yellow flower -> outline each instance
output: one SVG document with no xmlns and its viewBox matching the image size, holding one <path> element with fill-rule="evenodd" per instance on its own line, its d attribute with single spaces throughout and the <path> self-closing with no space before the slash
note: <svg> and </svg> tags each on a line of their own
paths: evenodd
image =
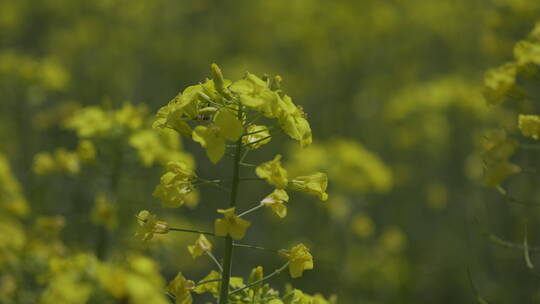
<svg viewBox="0 0 540 304">
<path fill-rule="evenodd" d="M 309 251 L 309 250 L 304 244 L 300 243 L 289 250 L 282 250 L 279 254 L 285 257 L 289 260 L 289 268 L 290 274 L 292 278 L 297 278 L 302 276 L 304 270 L 308 270 L 313 269 L 313 260 L 312 256 Z"/>
<path fill-rule="evenodd" d="M 116 124 L 118 125 L 127 127 L 129 129 L 136 129 L 140 128 L 143 124 L 146 118 L 146 108 L 143 106 L 134 106 L 126 102 L 123 106 L 114 113 L 114 119 Z"/>
<path fill-rule="evenodd" d="M 272 193 L 264 198 L 261 202 L 262 205 L 266 206 L 271 208 L 273 212 L 279 216 L 280 218 L 284 218 L 287 214 L 287 208 L 284 203 L 290 199 L 286 191 L 282 189 L 275 189 Z"/>
<path fill-rule="evenodd" d="M 203 91 L 202 85 L 188 86 L 184 91 L 173 98 L 167 105 L 160 108 L 156 116 L 156 119 L 152 125 L 153 128 L 170 128 L 175 130 L 181 134 L 187 136 L 191 136 L 192 131 L 187 121 L 197 119 L 199 114 L 198 112 L 198 108 L 200 101 L 200 95 Z"/>
<path fill-rule="evenodd" d="M 60 216 L 39 216 L 35 221 L 34 225 L 33 230 L 39 233 L 43 236 L 47 238 L 54 238 L 58 237 L 60 233 L 64 228 L 66 224 L 64 217 Z"/>
<path fill-rule="evenodd" d="M 287 175 L 287 171 L 281 167 L 281 155 L 277 154 L 273 160 L 264 163 L 260 165 L 256 168 L 256 172 L 257 176 L 266 180 L 270 184 L 275 186 L 280 189 L 286 188 L 288 182 Z"/>
<path fill-rule="evenodd" d="M 48 174 L 56 170 L 56 164 L 53 158 L 50 153 L 44 152 L 40 152 L 34 156 L 33 170 L 35 174 L 39 175 L 43 175 Z"/>
<path fill-rule="evenodd" d="M 81 160 L 86 161 L 91 161 L 95 159 L 96 155 L 96 150 L 94 144 L 89 140 L 81 140 L 78 144 L 77 150 L 77 154 Z"/>
<path fill-rule="evenodd" d="M 194 259 L 202 255 L 207 252 L 212 250 L 212 245 L 202 233 L 196 241 L 194 245 L 190 245 L 188 246 L 188 250 Z"/>
<path fill-rule="evenodd" d="M 175 304 L 189 304 L 193 303 L 193 299 L 191 293 L 195 286 L 194 282 L 185 278 L 180 271 L 175 278 L 170 282 L 166 290 L 176 297 Z"/>
<path fill-rule="evenodd" d="M 305 192 L 316 195 L 322 200 L 324 201 L 328 199 L 328 194 L 325 192 L 328 184 L 327 175 L 318 171 L 317 173 L 307 176 L 301 176 L 297 177 L 290 181 L 288 185 L 290 189 L 297 191 Z"/>
<path fill-rule="evenodd" d="M 223 236 L 230 235 L 234 239 L 238 240 L 244 237 L 247 229 L 251 224 L 250 222 L 239 217 L 235 213 L 235 208 L 234 207 L 227 209 L 217 209 L 218 212 L 224 215 L 224 219 L 216 219 L 215 224 L 215 234 L 218 236 Z"/>
<path fill-rule="evenodd" d="M 491 187 L 495 187 L 502 183 L 505 179 L 517 173 L 521 172 L 521 168 L 514 164 L 507 161 L 503 161 L 488 167 L 485 172 L 484 181 L 486 185 Z"/>
<path fill-rule="evenodd" d="M 99 194 L 96 198 L 94 206 L 91 212 L 91 219 L 94 224 L 106 227 L 107 229 L 112 230 L 117 227 L 117 222 L 116 211 L 113 204 L 108 199 L 104 194 Z"/>
<path fill-rule="evenodd" d="M 254 268 L 253 268 L 250 274 L 248 281 L 249 284 L 260 281 L 262 280 L 264 276 L 263 268 L 262 266 L 258 266 Z M 262 282 L 259 283 L 254 285 L 251 288 L 255 294 L 259 291 L 262 286 Z"/>
<path fill-rule="evenodd" d="M 194 130 L 192 136 L 193 140 L 201 144 L 206 150 L 208 156 L 213 163 L 217 163 L 224 155 L 226 146 L 226 140 L 235 141 L 242 135 L 243 131 L 242 123 L 240 121 L 232 111 L 226 110 L 221 110 L 215 115 L 213 124 L 206 126 L 197 126 Z"/>
<path fill-rule="evenodd" d="M 267 127 L 262 125 L 250 125 L 246 131 L 248 135 L 243 136 L 242 141 L 243 144 L 248 146 L 249 149 L 256 149 L 265 144 L 269 143 L 271 139 L 270 134 Z"/>
<path fill-rule="evenodd" d="M 68 151 L 62 148 L 60 148 L 55 151 L 55 160 L 57 165 L 59 169 L 67 173 L 72 175 L 80 173 L 80 163 L 78 155 L 74 152 Z"/>
<path fill-rule="evenodd" d="M 230 90 L 237 94 L 241 103 L 248 107 L 263 113 L 267 117 L 271 118 L 276 117 L 275 113 L 277 109 L 277 100 L 279 99 L 279 95 L 275 92 L 271 91 L 267 83 L 267 82 L 248 72 L 244 78 L 235 82 L 230 86 Z"/>
<path fill-rule="evenodd" d="M 510 92 L 515 89 L 516 75 L 519 69 L 515 63 L 507 63 L 501 66 L 487 71 L 484 78 L 484 90 L 483 94 L 488 104 L 495 105 L 499 104 L 503 102 L 507 99 Z"/>
<path fill-rule="evenodd" d="M 289 96 L 286 95 L 278 100 L 279 109 L 277 115 L 279 124 L 284 132 L 292 138 L 299 141 L 302 147 L 304 147 L 312 143 L 312 134 L 310 126 L 301 107 L 295 105 Z"/>
<path fill-rule="evenodd" d="M 207 292 L 211 293 L 213 295 L 217 296 L 220 286 L 220 282 L 218 281 L 214 281 L 209 283 L 201 284 L 196 286 L 193 291 L 199 294 L 201 294 Z M 221 276 L 217 271 L 213 270 L 209 273 L 209 274 L 202 279 L 201 278 L 200 282 L 204 282 L 212 280 L 216 280 L 221 278 Z"/>
<path fill-rule="evenodd" d="M 158 221 L 156 215 L 151 213 L 146 210 L 141 210 L 137 216 L 137 221 L 140 227 L 139 228 L 135 235 L 138 238 L 144 241 L 148 241 L 152 239 L 155 234 L 165 234 L 169 232 L 169 224 L 162 221 Z"/>
<path fill-rule="evenodd" d="M 65 123 L 65 128 L 76 131 L 78 136 L 82 138 L 86 138 L 100 135 L 104 134 L 113 127 L 113 120 L 111 116 L 100 108 L 96 106 L 92 106 L 83 108 L 76 111 Z"/>
<path fill-rule="evenodd" d="M 193 190 L 192 182 L 196 179 L 195 173 L 188 169 L 187 165 L 181 162 L 169 162 L 167 166 L 167 172 L 161 176 L 160 183 L 155 189 L 152 195 L 160 199 L 163 206 L 174 208 L 179 207 L 183 205 L 187 197 Z"/>
<path fill-rule="evenodd" d="M 537 115 L 526 115 L 520 114 L 519 117 L 519 129 L 520 129 L 523 136 L 531 137 L 537 140 L 539 139 L 540 135 L 540 117 Z"/>
</svg>

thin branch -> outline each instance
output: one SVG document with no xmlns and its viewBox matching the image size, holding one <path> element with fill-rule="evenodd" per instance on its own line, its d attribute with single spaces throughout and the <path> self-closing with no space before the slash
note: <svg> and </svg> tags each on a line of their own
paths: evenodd
<svg viewBox="0 0 540 304">
<path fill-rule="evenodd" d="M 206 251 L 206 253 L 216 265 L 218 268 L 221 274 L 223 271 L 223 270 L 222 266 L 218 260 L 216 258 L 210 251 Z"/>
<path fill-rule="evenodd" d="M 528 206 L 533 206 L 540 207 L 540 202 L 532 201 L 526 201 L 522 200 L 510 195 L 506 190 L 499 185 L 499 186 L 496 187 L 497 191 L 506 198 L 507 202 L 515 204 L 523 205 Z"/>
<path fill-rule="evenodd" d="M 238 217 L 241 217 L 246 215 L 260 208 L 264 207 L 264 205 L 262 204 L 258 204 L 258 205 L 239 214 Z"/>
<path fill-rule="evenodd" d="M 525 226 L 524 240 L 523 245 L 524 257 L 527 268 L 531 269 L 530 270 L 534 269 L 534 265 L 532 263 L 529 253 L 528 243 L 527 236 L 527 229 Z"/>
<path fill-rule="evenodd" d="M 246 123 L 246 126 L 250 126 L 255 123 L 258 119 L 262 117 L 262 114 L 260 114 L 256 115 L 247 125 Z"/>
<path fill-rule="evenodd" d="M 488 238 L 490 241 L 502 247 L 513 249 L 522 250 L 524 250 L 524 246 L 521 244 L 516 243 L 505 240 L 491 233 L 484 233 Z M 528 251 L 531 252 L 540 252 L 540 247 L 534 247 L 528 246 Z"/>
<path fill-rule="evenodd" d="M 176 231 L 183 232 L 196 233 L 208 235 L 212 236 L 216 236 L 217 237 L 214 233 L 191 229 L 181 228 L 177 228 L 171 227 L 170 226 L 169 231 Z"/>
<path fill-rule="evenodd" d="M 201 178 L 197 178 L 202 181 L 202 182 L 194 184 L 192 185 L 195 186 L 208 184 L 216 187 L 224 191 L 229 193 L 230 191 L 231 190 L 227 188 L 220 185 L 221 182 L 226 182 L 222 180 L 209 180 Z"/>
<path fill-rule="evenodd" d="M 260 133 L 267 131 L 269 131 L 274 127 L 272 126 L 270 127 L 268 127 L 264 129 L 262 129 L 248 133 L 242 135 L 242 137 L 248 136 Z"/>
<path fill-rule="evenodd" d="M 286 262 L 284 265 L 270 274 L 266 276 L 261 279 L 251 283 L 241 288 L 232 291 L 228 294 L 230 295 L 234 294 L 263 282 L 275 276 L 280 274 L 289 264 L 289 262 Z"/>
<path fill-rule="evenodd" d="M 213 282 L 217 282 L 221 281 L 221 278 L 217 279 L 212 279 L 204 281 L 197 283 L 194 285 L 195 287 L 198 286 L 209 283 Z"/>
<path fill-rule="evenodd" d="M 256 249 L 259 250 L 266 251 L 278 254 L 280 250 L 270 249 L 258 246 L 243 244 L 233 243 L 234 248 L 235 247 L 244 248 Z"/>
<path fill-rule="evenodd" d="M 245 147 L 248 147 L 255 144 L 268 139 L 272 137 L 271 135 L 264 137 L 252 142 L 246 143 L 248 144 L 244 144 L 241 146 Z"/>
</svg>

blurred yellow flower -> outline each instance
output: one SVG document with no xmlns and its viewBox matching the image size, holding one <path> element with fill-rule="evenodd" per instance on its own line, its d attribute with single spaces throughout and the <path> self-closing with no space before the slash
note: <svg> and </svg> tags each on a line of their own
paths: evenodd
<svg viewBox="0 0 540 304">
<path fill-rule="evenodd" d="M 55 151 L 55 160 L 57 165 L 59 169 L 69 174 L 74 175 L 80 173 L 80 161 L 78 155 L 75 153 L 62 148 L 60 148 Z"/>
<path fill-rule="evenodd" d="M 307 176 L 300 176 L 295 178 L 289 182 L 288 187 L 293 190 L 298 191 L 304 192 L 316 195 L 322 200 L 324 201 L 328 199 L 328 194 L 325 192 L 327 188 L 328 184 L 327 175 L 318 171 L 317 173 Z"/>
<path fill-rule="evenodd" d="M 211 282 L 195 286 L 194 290 L 193 291 L 199 294 L 201 294 L 207 292 L 211 293 L 213 295 L 217 295 L 219 291 L 220 286 L 220 282 L 218 281 L 213 281 L 215 282 Z M 221 277 L 220 273 L 214 270 L 212 270 L 209 274 L 199 281 L 201 282 L 205 282 L 207 281 L 220 279 Z"/>
<path fill-rule="evenodd" d="M 274 213 L 278 215 L 280 218 L 284 218 L 287 214 L 287 208 L 284 203 L 290 199 L 286 191 L 282 189 L 275 189 L 272 193 L 265 197 L 261 202 L 261 204 L 267 207 L 270 207 Z"/>
<path fill-rule="evenodd" d="M 495 105 L 499 104 L 503 102 L 507 99 L 509 94 L 514 88 L 515 84 L 515 80 L 517 72 L 517 66 L 513 63 L 507 63 L 499 67 L 491 69 L 487 71 L 484 77 L 484 90 L 483 94 L 488 104 Z"/>
<path fill-rule="evenodd" d="M 51 154 L 47 152 L 39 152 L 41 153 L 37 153 L 34 157 L 33 170 L 35 174 L 39 175 L 43 175 L 48 174 L 56 170 L 56 163 L 53 158 Z"/>
<path fill-rule="evenodd" d="M 134 236 L 144 241 L 148 241 L 152 239 L 155 234 L 165 234 L 169 232 L 169 225 L 167 222 L 159 221 L 157 220 L 157 216 L 153 214 L 146 210 L 141 210 L 137 216 L 137 221 L 140 227 Z"/>
<path fill-rule="evenodd" d="M 215 224 L 215 234 L 218 236 L 225 236 L 230 235 L 234 239 L 238 240 L 244 237 L 247 229 L 251 224 L 250 222 L 239 217 L 235 213 L 235 208 L 234 207 L 227 209 L 218 209 L 217 211 L 224 215 L 223 219 L 216 219 Z"/>
<path fill-rule="evenodd" d="M 540 117 L 537 115 L 528 115 L 520 114 L 518 120 L 519 129 L 520 129 L 523 136 L 531 137 L 537 140 L 539 139 L 540 135 Z"/>
<path fill-rule="evenodd" d="M 96 156 L 96 150 L 94 145 L 92 141 L 88 140 L 82 140 L 78 142 L 77 150 L 77 154 L 82 161 L 86 161 L 86 162 L 94 160 Z"/>
<path fill-rule="evenodd" d="M 185 163 L 181 162 L 169 162 L 167 166 L 167 172 L 161 176 L 160 183 L 156 187 L 152 195 L 158 198 L 162 201 L 162 205 L 166 207 L 176 208 L 182 206 L 185 202 L 186 198 L 193 190 L 192 182 L 196 179 L 195 173 L 189 169 Z"/>
<path fill-rule="evenodd" d="M 84 108 L 78 110 L 69 118 L 65 121 L 65 128 L 76 131 L 79 137 L 84 138 L 91 137 L 103 134 L 109 130 L 113 127 L 113 121 L 106 112 L 99 107 L 95 106 L 92 106 Z"/>
<path fill-rule="evenodd" d="M 117 125 L 126 127 L 129 129 L 136 129 L 141 128 L 146 118 L 146 109 L 144 105 L 136 106 L 132 106 L 134 105 L 125 102 L 121 108 L 114 112 L 114 121 Z"/>
<path fill-rule="evenodd" d="M 116 214 L 116 210 L 112 202 L 108 199 L 106 195 L 102 193 L 97 195 L 94 206 L 91 212 L 91 219 L 93 223 L 97 225 L 106 227 L 107 229 L 112 230 L 116 228 L 118 224 Z"/>
<path fill-rule="evenodd" d="M 211 251 L 213 246 L 211 242 L 207 240 L 207 238 L 202 234 L 201 233 L 199 237 L 196 241 L 194 245 L 190 245 L 188 246 L 188 250 L 194 259 L 200 256 L 209 251 Z"/>
<path fill-rule="evenodd" d="M 296 278 L 301 277 L 304 271 L 313 269 L 314 265 L 313 262 L 313 258 L 308 249 L 304 244 L 300 243 L 289 250 L 281 250 L 279 255 L 286 257 L 289 261 L 289 268 L 290 274 L 292 278 Z"/>
<path fill-rule="evenodd" d="M 200 85 L 188 86 L 182 93 L 180 93 L 176 96 L 166 105 L 159 109 L 154 122 L 152 125 L 153 128 L 170 128 L 175 130 L 181 134 L 190 137 L 192 132 L 192 130 L 187 121 L 197 119 L 199 114 L 198 109 L 200 94 L 204 88 Z"/>
<path fill-rule="evenodd" d="M 485 171 L 484 182 L 487 186 L 494 187 L 499 185 L 507 178 L 520 172 L 521 172 L 521 168 L 517 165 L 514 164 L 507 161 L 503 161 L 491 166 L 487 167 Z"/>
<path fill-rule="evenodd" d="M 281 167 L 281 158 L 282 156 L 278 154 L 274 158 L 273 160 L 264 163 L 256 167 L 256 172 L 257 176 L 266 180 L 270 184 L 275 186 L 280 189 L 286 188 L 288 182 L 287 175 L 287 171 Z"/>
<path fill-rule="evenodd" d="M 367 238 L 373 235 L 373 234 L 375 230 L 375 225 L 373 221 L 369 216 L 363 215 L 357 215 L 352 219 L 351 226 L 352 231 L 358 236 L 362 238 Z"/>
<path fill-rule="evenodd" d="M 175 278 L 170 282 L 166 290 L 176 297 L 175 302 L 177 304 L 189 304 L 193 303 L 193 299 L 191 293 L 195 286 L 194 282 L 185 278 L 180 271 Z"/>
</svg>

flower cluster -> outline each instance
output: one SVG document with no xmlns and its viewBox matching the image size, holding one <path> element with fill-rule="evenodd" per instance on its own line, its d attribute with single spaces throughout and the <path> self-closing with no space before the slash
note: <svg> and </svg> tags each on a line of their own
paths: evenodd
<svg viewBox="0 0 540 304">
<path fill-rule="evenodd" d="M 259 208 L 267 207 L 281 219 L 287 216 L 287 203 L 290 198 L 287 190 L 303 192 L 314 195 L 323 201 L 328 200 L 327 188 L 328 184 L 327 175 L 321 172 L 291 178 L 280 162 L 282 157 L 279 153 L 271 160 L 258 165 L 244 163 L 249 152 L 259 149 L 271 141 L 272 119 L 286 135 L 299 142 L 301 148 L 312 143 L 311 129 L 302 108 L 294 104 L 291 98 L 281 91 L 281 76 L 260 78 L 248 72 L 241 80 L 231 81 L 224 78 L 218 65 L 212 64 L 212 77 L 197 85 L 189 86 L 176 96 L 166 105 L 160 108 L 152 125 L 156 129 L 169 129 L 193 140 L 206 150 L 206 154 L 212 163 L 217 163 L 223 159 L 229 147 L 233 149 L 233 179 L 228 181 L 217 179 L 208 179 L 196 175 L 191 166 L 181 161 L 172 161 L 167 164 L 166 169 L 152 195 L 160 199 L 164 207 L 179 207 L 185 204 L 199 185 L 212 185 L 231 194 L 228 208 L 216 210 L 223 216 L 214 220 L 214 232 L 205 232 L 182 228 L 173 228 L 147 211 L 141 211 L 138 216 L 140 227 L 137 236 L 144 240 L 151 240 L 154 234 L 172 231 L 199 232 L 199 238 L 187 248 L 193 259 L 207 254 L 217 265 L 220 272 L 213 271 L 201 281 L 196 284 L 180 273 L 169 283 L 168 292 L 176 298 L 176 303 L 193 303 L 192 292 L 199 293 L 209 292 L 222 303 L 245 298 L 264 300 L 256 303 L 284 303 L 277 292 L 268 287 L 263 281 L 279 273 L 288 266 L 291 278 L 300 278 L 305 270 L 313 269 L 313 259 L 308 248 L 301 243 L 288 250 L 269 250 L 258 246 L 240 245 L 232 241 L 243 239 L 252 223 L 243 217 Z M 231 277 L 232 251 L 235 246 L 271 251 L 286 257 L 287 263 L 281 268 L 264 277 L 261 265 L 255 268 L 247 284 L 240 278 Z M 241 180 L 264 180 L 275 189 L 257 204 L 245 212 L 238 212 L 237 195 Z M 205 235 L 224 238 L 226 251 L 222 266 L 212 253 L 213 246 Z M 255 167 L 255 177 L 241 177 L 242 166 Z M 268 123 L 254 124 L 259 119 L 266 119 Z M 224 187 L 223 183 L 231 183 L 230 189 Z M 140 140 L 131 139 L 141 147 Z M 230 287 L 221 288 L 224 284 Z M 307 296 L 302 299 L 312 299 Z"/>
<path fill-rule="evenodd" d="M 153 195 L 161 200 L 163 206 L 174 208 L 182 206 L 188 198 L 188 197 L 194 190 L 192 183 L 197 179 L 195 173 L 188 169 L 187 165 L 181 162 L 169 162 L 167 165 L 167 172 L 161 176 L 160 183 L 154 190 Z"/>
<path fill-rule="evenodd" d="M 170 228 L 167 222 L 157 220 L 157 216 L 154 214 L 152 214 L 148 211 L 142 209 L 137 216 L 137 221 L 140 227 L 135 236 L 144 241 L 150 241 L 154 236 L 154 234 L 164 234 L 168 233 Z"/>
</svg>

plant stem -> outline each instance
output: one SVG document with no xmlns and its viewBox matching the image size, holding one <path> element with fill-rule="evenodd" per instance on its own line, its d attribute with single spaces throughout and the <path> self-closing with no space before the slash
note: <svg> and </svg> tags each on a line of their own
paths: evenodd
<svg viewBox="0 0 540 304">
<path fill-rule="evenodd" d="M 220 185 L 221 182 L 226 182 L 223 180 L 210 180 L 204 179 L 199 177 L 198 179 L 202 181 L 201 182 L 193 184 L 193 186 L 197 186 L 209 184 L 226 192 L 230 192 L 230 190 Z"/>
<path fill-rule="evenodd" d="M 219 304 L 228 304 L 229 286 L 231 274 L 233 251 L 233 242 L 231 236 L 226 236 L 225 241 L 225 252 L 223 266 L 223 271 L 221 287 L 220 289 Z M 240 159 L 242 155 L 242 141 L 240 136 L 237 142 L 234 155 L 233 172 L 231 190 L 230 203 L 229 207 L 236 207 L 236 202 L 238 190 L 239 181 L 240 181 L 239 175 L 240 163 Z M 242 115 L 242 111 L 238 111 L 238 117 L 241 121 Z"/>
<path fill-rule="evenodd" d="M 208 235 L 213 236 L 215 236 L 215 234 L 211 232 L 208 232 L 196 230 L 191 229 L 179 228 L 175 228 L 171 227 L 170 226 L 169 231 L 176 231 L 185 232 L 196 233 Z"/>
<path fill-rule="evenodd" d="M 223 273 L 223 268 L 219 262 L 216 258 L 210 251 L 206 251 L 206 254 L 211 258 L 218 268 L 221 273 Z"/>
<path fill-rule="evenodd" d="M 233 243 L 233 245 L 234 247 L 245 248 L 255 249 L 264 251 L 268 251 L 274 253 L 279 254 L 279 250 L 271 249 L 266 248 L 258 246 L 243 244 Z"/>
<path fill-rule="evenodd" d="M 199 286 L 205 284 L 213 282 L 221 281 L 221 279 L 210 279 L 212 280 L 208 280 L 200 282 L 196 284 L 195 285 L 195 286 Z"/>
<path fill-rule="evenodd" d="M 264 205 L 262 204 L 258 204 L 258 205 L 254 207 L 239 214 L 238 217 L 241 217 L 246 215 L 262 207 L 264 207 Z"/>
<path fill-rule="evenodd" d="M 271 278 L 272 277 L 277 275 L 281 273 L 289 264 L 289 262 L 286 262 L 284 265 L 270 274 L 266 276 L 261 279 L 246 285 L 246 286 L 243 287 L 235 290 L 230 293 L 231 295 L 239 292 L 246 289 L 258 284 Z"/>
<path fill-rule="evenodd" d="M 270 135 L 265 137 L 264 137 L 249 143 L 242 145 L 245 147 L 249 147 L 249 146 L 260 142 L 271 138 L 272 136 Z M 241 145 L 241 141 L 239 144 Z"/>
</svg>

